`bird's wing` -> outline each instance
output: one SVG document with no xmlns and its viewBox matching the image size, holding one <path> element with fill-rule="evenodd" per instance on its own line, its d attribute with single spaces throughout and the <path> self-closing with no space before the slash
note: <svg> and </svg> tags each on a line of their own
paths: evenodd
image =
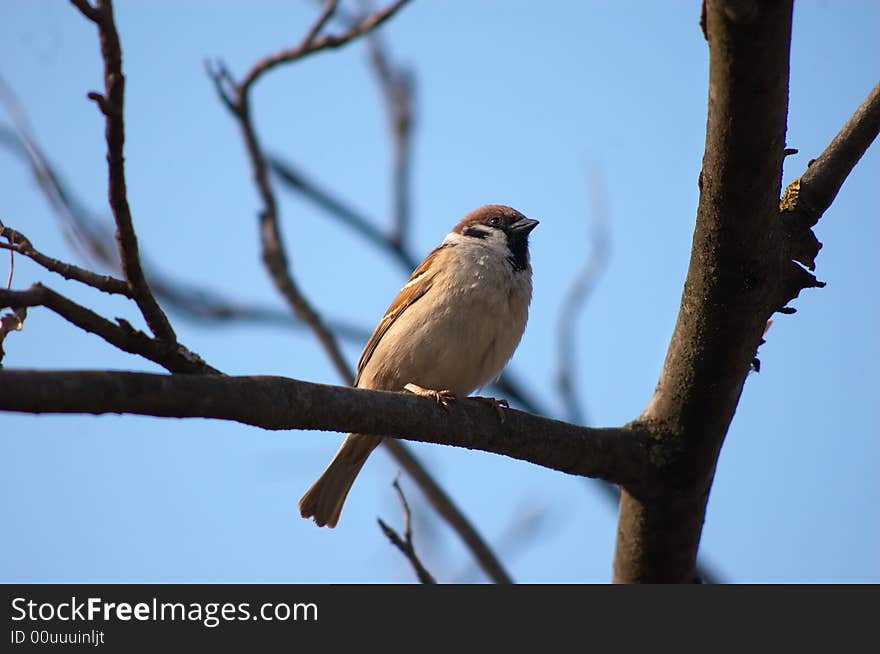
<svg viewBox="0 0 880 654">
<path fill-rule="evenodd" d="M 357 365 L 357 374 L 355 380 L 355 386 L 357 386 L 363 371 L 380 341 L 394 322 L 410 307 L 427 293 L 437 275 L 437 270 L 431 272 L 433 263 L 441 249 L 450 246 L 446 245 L 441 245 L 430 253 L 425 259 L 413 272 L 393 301 L 366 344 Z"/>
</svg>

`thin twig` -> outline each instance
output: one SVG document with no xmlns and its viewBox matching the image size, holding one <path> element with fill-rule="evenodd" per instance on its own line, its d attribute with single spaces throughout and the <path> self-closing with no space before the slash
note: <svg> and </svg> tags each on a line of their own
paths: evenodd
<svg viewBox="0 0 880 654">
<path fill-rule="evenodd" d="M 336 10 L 338 2 L 337 0 L 325 0 L 323 10 L 306 34 L 302 42 L 305 46 L 312 43 L 332 16 Z"/>
<path fill-rule="evenodd" d="M 98 0 L 98 6 L 94 7 L 83 0 L 70 0 L 89 19 L 98 26 L 104 69 L 105 90 L 103 95 L 96 92 L 89 92 L 88 97 L 96 102 L 105 118 L 107 147 L 109 203 L 116 223 L 116 234 L 122 270 L 132 292 L 133 298 L 154 335 L 170 343 L 176 343 L 176 336 L 170 323 L 150 290 L 141 265 L 136 234 L 127 197 L 123 150 L 125 135 L 123 111 L 125 79 L 122 72 L 122 55 L 120 43 L 114 20 L 112 0 Z"/>
<path fill-rule="evenodd" d="M 219 374 L 219 371 L 208 365 L 197 355 L 178 343 L 171 343 L 150 337 L 144 333 L 135 329 L 123 319 L 117 319 L 118 323 L 114 323 L 37 282 L 25 291 L 0 290 L 0 307 L 26 307 L 41 306 L 49 309 L 84 331 L 94 334 L 121 350 L 141 356 L 158 364 L 170 372 L 185 373 Z"/>
<path fill-rule="evenodd" d="M 118 252 L 111 245 L 113 241 L 113 225 L 94 216 L 66 183 L 62 175 L 49 160 L 27 126 L 27 119 L 11 92 L 0 79 L 0 91 L 15 125 L 13 129 L 0 126 L 0 144 L 25 160 L 34 175 L 40 189 L 61 226 L 65 238 L 78 255 L 106 269 L 120 271 Z M 272 307 L 255 305 L 175 278 L 157 267 L 146 252 L 140 251 L 146 276 L 155 295 L 166 306 L 184 318 L 196 321 L 249 322 L 304 329 L 305 325 L 288 310 Z M 341 338 L 362 345 L 370 335 L 370 329 L 342 320 L 332 319 L 327 321 L 328 327 Z M 97 275 L 101 279 L 114 279 L 108 276 Z M 71 265 L 58 262 L 59 266 Z M 125 294 L 130 294 L 126 286 Z"/>
<path fill-rule="evenodd" d="M 390 242 L 401 247 L 405 245 L 408 238 L 410 219 L 410 182 L 413 122 L 415 113 L 413 108 L 415 91 L 414 78 L 407 69 L 394 65 L 388 56 L 381 38 L 377 32 L 371 32 L 367 37 L 367 43 L 371 64 L 377 78 L 383 96 L 392 144 L 391 198 L 392 208 L 392 227 L 388 237 Z"/>
<path fill-rule="evenodd" d="M 106 275 L 100 275 L 91 271 L 72 264 L 66 263 L 43 254 L 35 249 L 28 238 L 19 232 L 0 223 L 0 236 L 7 239 L 8 243 L 0 243 L 0 249 L 7 249 L 11 252 L 17 252 L 31 259 L 49 271 L 54 272 L 69 280 L 77 281 L 107 293 L 124 295 L 125 297 L 132 298 L 132 293 L 130 287 L 125 281 Z M 11 286 L 11 278 L 7 288 Z"/>
<path fill-rule="evenodd" d="M 343 45 L 374 28 L 392 16 L 407 0 L 400 0 L 393 5 L 368 17 L 341 35 L 317 36 L 317 32 L 324 26 L 335 8 L 335 2 L 327 2 L 321 14 L 300 44 L 258 61 L 238 84 L 229 85 L 229 75 L 222 66 L 210 72 L 220 96 L 236 117 L 241 129 L 251 164 L 255 181 L 263 206 L 259 213 L 263 261 L 277 290 L 281 293 L 299 319 L 311 328 L 330 357 L 335 369 L 344 379 L 353 380 L 353 375 L 339 348 L 334 335 L 327 327 L 320 316 L 303 294 L 291 273 L 285 246 L 280 234 L 277 203 L 268 178 L 265 156 L 251 118 L 250 93 L 254 83 L 265 73 L 280 64 L 293 62 L 317 50 Z"/>
<path fill-rule="evenodd" d="M 245 95 L 250 87 L 264 74 L 279 65 L 290 63 L 325 49 L 330 49 L 342 47 L 355 40 L 362 35 L 374 29 L 392 17 L 411 0 L 398 0 L 387 7 L 367 17 L 341 34 L 334 34 L 317 37 L 310 30 L 302 41 L 295 46 L 283 49 L 258 61 L 246 74 L 239 86 L 239 95 Z M 313 27 L 321 28 L 326 21 L 319 19 Z"/>
<path fill-rule="evenodd" d="M 15 253 L 14 248 L 9 248 L 9 256 L 10 262 L 9 271 L 6 288 L 8 291 L 11 287 L 14 276 L 14 269 L 15 261 L 14 257 Z"/>
<path fill-rule="evenodd" d="M 268 167 L 282 183 L 282 186 L 293 191 L 311 201 L 329 215 L 355 231 L 378 249 L 390 254 L 408 274 L 420 263 L 411 250 L 402 243 L 394 240 L 375 225 L 375 221 L 322 186 L 293 164 L 277 155 L 267 155 Z"/>
<path fill-rule="evenodd" d="M 50 163 L 33 133 L 26 115 L 13 91 L 0 76 L 0 98 L 12 122 L 12 129 L 0 125 L 0 143 L 9 148 L 11 152 L 25 158 L 37 183 L 61 223 L 62 233 L 72 247 L 85 253 L 88 258 L 114 270 L 120 269 L 117 250 L 114 243 L 112 230 L 108 233 L 106 229 L 90 216 L 81 203 L 74 198 Z"/>
<path fill-rule="evenodd" d="M 583 310 L 609 260 L 609 243 L 608 218 L 603 185 L 598 169 L 594 169 L 587 175 L 588 193 L 591 207 L 589 211 L 589 242 L 581 269 L 575 276 L 560 306 L 557 322 L 557 387 L 566 409 L 566 420 L 580 424 L 587 424 L 589 420 L 575 383 L 577 354 L 576 349 L 576 329 L 577 317 Z"/>
<path fill-rule="evenodd" d="M 410 507 L 400 486 L 399 481 L 396 477 L 392 484 L 402 505 L 404 520 L 404 533 L 403 538 L 392 528 L 381 519 L 377 518 L 378 523 L 384 534 L 394 546 L 404 554 L 412 566 L 420 582 L 424 584 L 437 584 L 435 578 L 424 566 L 416 553 L 412 540 L 411 519 Z"/>
<path fill-rule="evenodd" d="M 513 580 L 502 564 L 497 556 L 471 522 L 413 454 L 410 447 L 402 441 L 394 439 L 384 439 L 383 444 L 389 452 L 417 484 L 425 497 L 435 510 L 459 536 L 471 552 L 476 562 L 487 576 L 496 584 L 512 584 Z"/>
<path fill-rule="evenodd" d="M 504 554 L 507 559 L 511 559 L 536 541 L 546 537 L 547 533 L 544 529 L 548 523 L 551 512 L 548 507 L 523 506 L 516 510 L 513 518 L 505 528 L 501 535 L 495 539 L 496 549 Z M 470 562 L 455 578 L 455 583 L 466 583 L 472 580 L 476 569 Z"/>
</svg>

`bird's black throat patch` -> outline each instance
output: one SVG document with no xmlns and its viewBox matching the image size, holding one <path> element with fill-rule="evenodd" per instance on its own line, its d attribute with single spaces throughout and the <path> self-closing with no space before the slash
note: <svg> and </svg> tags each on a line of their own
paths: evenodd
<svg viewBox="0 0 880 654">
<path fill-rule="evenodd" d="M 529 263 L 528 240 L 528 234 L 519 232 L 507 231 L 507 242 L 510 253 L 507 259 L 510 263 L 515 271 L 523 271 L 528 267 Z"/>
</svg>

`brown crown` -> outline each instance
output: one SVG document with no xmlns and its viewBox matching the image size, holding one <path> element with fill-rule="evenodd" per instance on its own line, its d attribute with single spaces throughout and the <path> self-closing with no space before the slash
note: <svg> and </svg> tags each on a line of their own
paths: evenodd
<svg viewBox="0 0 880 654">
<path fill-rule="evenodd" d="M 491 225 L 493 218 L 497 218 L 498 222 L 498 227 L 505 228 L 516 221 L 527 218 L 522 214 L 509 206 L 491 204 L 482 206 L 468 213 L 455 227 L 452 231 L 461 234 L 466 227 L 477 224 Z"/>
</svg>

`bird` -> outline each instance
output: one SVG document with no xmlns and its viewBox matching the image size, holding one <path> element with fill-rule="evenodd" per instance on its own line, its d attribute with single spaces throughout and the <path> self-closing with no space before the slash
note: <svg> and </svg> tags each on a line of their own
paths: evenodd
<svg viewBox="0 0 880 654">
<path fill-rule="evenodd" d="M 354 386 L 360 388 L 409 392 L 433 398 L 445 407 L 498 378 L 520 342 L 525 329 L 532 292 L 532 271 L 529 252 L 529 235 L 539 223 L 507 205 L 488 204 L 467 213 L 410 275 L 368 340 L 358 362 Z M 319 526 L 336 527 L 350 489 L 371 452 L 381 443 L 381 436 L 349 433 L 329 465 L 303 496 L 298 505 L 302 518 L 311 518 Z M 507 401 L 477 397 L 471 398 L 493 404 L 502 416 Z"/>
</svg>

